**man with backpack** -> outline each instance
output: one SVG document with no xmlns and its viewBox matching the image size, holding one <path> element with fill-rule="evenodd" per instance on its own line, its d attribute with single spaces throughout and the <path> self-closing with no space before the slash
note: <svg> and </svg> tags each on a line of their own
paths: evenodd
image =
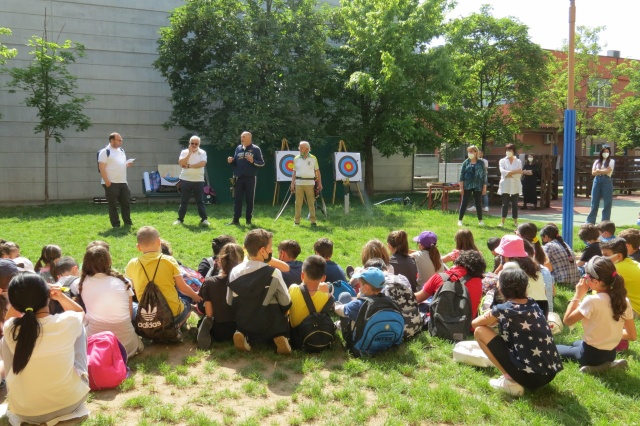
<svg viewBox="0 0 640 426">
<path fill-rule="evenodd" d="M 291 327 L 292 343 L 293 347 L 311 352 L 318 352 L 324 349 L 330 348 L 335 338 L 335 326 L 329 314 L 334 308 L 334 299 L 329 293 L 329 286 L 324 281 L 326 277 L 325 273 L 326 263 L 324 259 L 317 255 L 311 255 L 303 262 L 301 275 L 303 284 L 293 284 L 288 288 L 291 299 L 291 307 L 289 316 Z"/>
<path fill-rule="evenodd" d="M 132 222 L 130 216 L 130 193 L 127 182 L 127 168 L 133 166 L 133 159 L 127 160 L 125 152 L 121 147 L 123 143 L 122 137 L 117 133 L 112 133 L 109 137 L 109 144 L 104 148 L 98 152 L 97 160 L 98 162 L 98 169 L 101 176 L 101 182 L 105 191 L 105 197 L 108 203 L 109 212 L 109 216 L 112 227 L 117 228 L 121 226 L 118 211 L 118 203 L 120 204 L 122 212 L 122 220 L 126 226 L 132 226 Z"/>
<path fill-rule="evenodd" d="M 360 281 L 360 295 L 355 299 L 348 301 L 351 297 L 344 293 L 340 298 L 342 303 L 336 303 L 334 312 L 341 317 L 340 326 L 348 350 L 358 357 L 362 355 L 372 355 L 398 345 L 402 342 L 405 323 L 401 310 L 394 301 L 381 292 L 385 284 L 385 277 L 383 272 L 377 268 L 369 267 L 355 274 L 351 277 Z"/>
</svg>

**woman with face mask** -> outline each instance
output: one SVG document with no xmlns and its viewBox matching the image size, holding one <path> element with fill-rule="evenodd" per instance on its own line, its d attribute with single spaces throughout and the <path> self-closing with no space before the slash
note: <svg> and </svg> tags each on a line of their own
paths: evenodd
<svg viewBox="0 0 640 426">
<path fill-rule="evenodd" d="M 499 226 L 503 227 L 507 216 L 510 203 L 512 210 L 512 217 L 514 221 L 514 226 L 517 226 L 518 212 L 518 200 L 522 187 L 521 179 L 523 173 L 521 161 L 515 155 L 515 148 L 514 144 L 508 144 L 505 146 L 506 156 L 499 161 L 499 168 L 501 176 L 498 192 L 501 196 L 502 201 L 501 222 Z"/>
<path fill-rule="evenodd" d="M 533 204 L 533 210 L 537 210 L 537 186 L 540 173 L 540 169 L 532 154 L 529 154 L 523 167 L 522 191 L 524 200 L 522 209 L 527 210 L 527 204 Z"/>
<path fill-rule="evenodd" d="M 585 223 L 595 224 L 601 198 L 604 202 L 601 220 L 610 220 L 613 192 L 613 186 L 611 178 L 616 161 L 610 158 L 611 151 L 609 145 L 604 145 L 600 151 L 599 157 L 594 163 L 592 169 L 592 176 L 594 176 L 591 197 L 591 209 Z"/>
<path fill-rule="evenodd" d="M 482 197 L 486 192 L 486 173 L 483 162 L 479 158 L 479 151 L 476 146 L 472 145 L 467 148 L 468 158 L 463 162 L 460 173 L 460 190 L 462 197 L 458 222 L 458 226 L 463 226 L 462 220 L 465 214 L 469 200 L 473 196 L 480 227 L 484 225 L 482 218 Z"/>
</svg>

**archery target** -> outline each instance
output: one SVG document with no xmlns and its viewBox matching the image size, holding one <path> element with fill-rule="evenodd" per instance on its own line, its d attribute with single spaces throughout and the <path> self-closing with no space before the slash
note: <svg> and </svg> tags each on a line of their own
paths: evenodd
<svg viewBox="0 0 640 426">
<path fill-rule="evenodd" d="M 276 165 L 276 180 L 280 182 L 282 181 L 286 182 L 290 182 L 292 180 L 292 176 L 294 169 L 294 157 L 300 153 L 297 151 L 276 151 L 275 155 Z"/>
<path fill-rule="evenodd" d="M 335 172 L 336 180 L 344 180 L 348 179 L 353 182 L 358 182 L 362 181 L 361 165 L 360 158 L 360 153 L 336 152 L 338 153 L 334 153 L 335 165 Z"/>
</svg>

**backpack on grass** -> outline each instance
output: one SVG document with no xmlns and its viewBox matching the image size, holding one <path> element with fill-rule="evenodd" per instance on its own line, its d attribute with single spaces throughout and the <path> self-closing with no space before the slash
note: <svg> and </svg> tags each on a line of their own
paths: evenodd
<svg viewBox="0 0 640 426">
<path fill-rule="evenodd" d="M 472 311 L 471 303 L 468 291 L 465 284 L 471 277 L 466 275 L 457 281 L 451 281 L 451 277 L 445 273 L 440 273 L 443 283 L 434 295 L 430 306 L 429 313 L 428 329 L 431 336 L 438 337 L 456 342 L 464 340 L 471 333 Z"/>
<path fill-rule="evenodd" d="M 372 355 L 390 348 L 402 344 L 405 322 L 400 310 L 396 303 L 386 296 L 381 294 L 373 297 L 361 297 L 364 302 L 358 314 L 353 330 L 353 342 L 352 349 L 356 357 L 363 355 Z"/>
<path fill-rule="evenodd" d="M 137 334 L 144 338 L 156 341 L 180 341 L 180 336 L 179 329 L 173 323 L 173 314 L 165 298 L 156 283 L 154 282 L 159 265 L 162 259 L 162 254 L 159 258 L 153 277 L 149 279 L 148 275 L 141 262 L 140 264 L 148 281 L 148 283 L 139 302 L 138 312 L 134 321 L 134 327 Z"/>
<path fill-rule="evenodd" d="M 331 295 L 321 310 L 317 312 L 310 295 L 305 285 L 300 285 L 300 290 L 307 307 L 309 311 L 309 315 L 297 326 L 291 329 L 291 341 L 293 347 L 314 353 L 330 348 L 335 340 L 335 332 L 336 328 L 329 314 L 333 309 L 335 302 Z"/>
<path fill-rule="evenodd" d="M 335 300 L 339 300 L 339 296 L 343 293 L 349 293 L 352 297 L 356 297 L 356 292 L 351 285 L 347 282 L 343 280 L 338 280 L 331 283 L 332 289 L 331 293 Z"/>
<path fill-rule="evenodd" d="M 117 387 L 126 379 L 128 372 L 126 365 L 127 359 L 127 353 L 124 347 L 118 340 L 112 331 L 105 331 L 89 336 L 87 340 L 87 364 L 88 368 L 89 384 L 92 391 Z"/>
</svg>

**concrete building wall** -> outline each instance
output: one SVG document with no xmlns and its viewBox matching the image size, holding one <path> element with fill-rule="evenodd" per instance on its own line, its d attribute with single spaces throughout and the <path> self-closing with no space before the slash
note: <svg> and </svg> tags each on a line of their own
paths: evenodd
<svg viewBox="0 0 640 426">
<path fill-rule="evenodd" d="M 168 119 L 171 109 L 169 87 L 152 65 L 157 56 L 156 50 L 159 28 L 167 25 L 170 11 L 184 3 L 180 0 L 1 0 L 0 5 L 0 27 L 9 27 L 14 34 L 1 40 L 9 46 L 18 48 L 20 54 L 6 66 L 24 67 L 29 59 L 27 41 L 33 35 L 42 36 L 46 9 L 48 38 L 53 41 L 69 39 L 86 45 L 86 56 L 69 67 L 70 72 L 79 78 L 77 94 L 93 96 L 94 100 L 88 103 L 85 112 L 91 118 L 93 125 L 88 131 L 78 133 L 70 129 L 62 132 L 66 139 L 60 144 L 50 140 L 49 169 L 49 195 L 52 200 L 86 199 L 103 195 L 96 163 L 96 152 L 107 144 L 109 133 L 116 131 L 122 135 L 127 156 L 136 159 L 134 167 L 128 169 L 128 178 L 133 194 L 141 194 L 140 180 L 144 171 L 155 170 L 158 163 L 175 163 L 180 148 L 177 141 L 185 133 L 184 129 L 163 130 L 162 124 Z M 23 93 L 9 94 L 4 85 L 9 79 L 7 75 L 0 75 L 0 163 L 0 202 L 38 201 L 44 199 L 44 140 L 42 134 L 34 134 L 36 111 L 23 105 Z"/>
<path fill-rule="evenodd" d="M 401 155 L 394 155 L 388 158 L 383 157 L 378 151 L 374 149 L 373 162 L 374 160 L 374 187 L 376 192 L 405 192 L 412 191 L 413 187 L 413 156 L 405 157 Z"/>
</svg>

